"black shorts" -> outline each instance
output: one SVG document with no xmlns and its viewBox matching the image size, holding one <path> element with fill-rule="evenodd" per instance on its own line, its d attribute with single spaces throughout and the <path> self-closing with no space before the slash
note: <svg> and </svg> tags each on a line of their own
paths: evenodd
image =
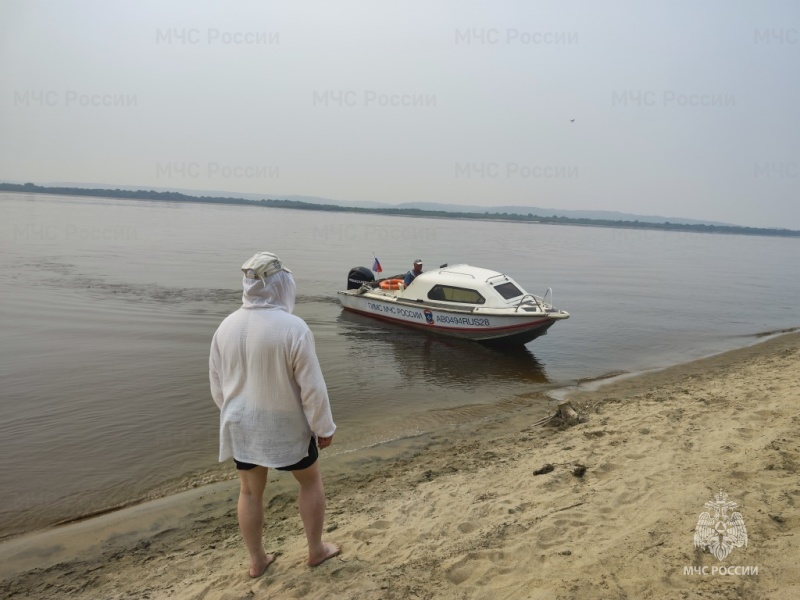
<svg viewBox="0 0 800 600">
<path fill-rule="evenodd" d="M 314 436 L 312 436 L 309 445 L 308 452 L 308 456 L 302 459 L 298 462 L 292 465 L 284 467 L 278 467 L 277 470 L 286 471 L 302 470 L 312 466 L 317 461 L 319 454 Z M 254 468 L 259 465 L 243 462 L 241 462 L 234 458 L 237 470 L 249 470 Z"/>
</svg>

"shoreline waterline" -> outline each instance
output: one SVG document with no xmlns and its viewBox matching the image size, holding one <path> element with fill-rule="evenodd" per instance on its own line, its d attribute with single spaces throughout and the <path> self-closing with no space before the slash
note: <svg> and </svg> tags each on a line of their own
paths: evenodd
<svg viewBox="0 0 800 600">
<path fill-rule="evenodd" d="M 544 393 L 557 403 L 564 400 L 570 395 L 582 392 L 594 392 L 605 386 L 623 380 L 660 372 L 684 365 L 716 357 L 728 353 L 758 345 L 780 337 L 800 331 L 800 327 L 790 327 L 774 331 L 755 333 L 742 338 L 752 338 L 749 343 L 730 349 L 722 350 L 698 357 L 684 363 L 677 363 L 631 372 L 612 372 L 605 376 L 594 377 L 586 380 L 579 380 L 573 385 L 566 385 Z"/>
</svg>

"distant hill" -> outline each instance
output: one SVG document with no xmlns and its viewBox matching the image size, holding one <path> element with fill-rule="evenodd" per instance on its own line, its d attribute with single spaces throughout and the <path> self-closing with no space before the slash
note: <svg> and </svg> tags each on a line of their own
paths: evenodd
<svg viewBox="0 0 800 600">
<path fill-rule="evenodd" d="M 16 192 L 109 198 L 121 198 L 137 200 L 198 203 L 227 204 L 243 204 L 252 206 L 315 211 L 346 212 L 430 218 L 463 219 L 492 221 L 513 221 L 539 224 L 576 225 L 633 229 L 657 229 L 671 231 L 688 231 L 698 233 L 706 233 L 800 237 L 800 231 L 785 229 L 744 227 L 732 225 L 715 225 L 692 223 L 630 221 L 617 219 L 595 219 L 520 212 L 520 207 L 510 207 L 512 212 L 488 212 L 456 212 L 440 210 L 426 210 L 408 207 L 366 207 L 344 206 L 332 203 L 322 204 L 289 199 L 255 198 L 246 198 L 239 196 L 199 196 L 173 191 L 158 191 L 150 189 L 92 188 L 81 187 L 39 186 L 32 183 L 18 184 L 0 183 L 0 192 Z"/>
<path fill-rule="evenodd" d="M 731 223 L 698 220 L 679 217 L 668 217 L 599 210 L 572 210 L 526 206 L 477 206 L 424 202 L 412 202 L 393 204 L 370 201 L 357 201 L 337 200 L 315 196 L 243 193 L 214 190 L 198 190 L 182 188 L 133 186 L 96 183 L 56 182 L 46 182 L 38 185 L 58 187 L 82 187 L 100 189 L 117 189 L 129 191 L 142 191 L 173 192 L 195 196 L 210 196 L 224 198 L 241 198 L 253 200 L 283 199 L 314 204 L 364 208 L 393 208 L 465 213 L 504 213 L 525 215 L 530 214 L 581 219 L 654 223 L 695 224 L 731 226 Z"/>
<path fill-rule="evenodd" d="M 533 214 L 580 219 L 587 219 L 620 221 L 637 221 L 651 223 L 663 223 L 717 225 L 729 226 L 729 223 L 697 220 L 678 217 L 668 217 L 648 215 L 641 215 L 614 211 L 594 210 L 574 210 L 546 208 L 531 206 L 486 206 L 482 207 L 419 202 L 394 205 L 399 208 L 415 208 L 432 211 L 489 213 Z"/>
<path fill-rule="evenodd" d="M 61 187 L 99 189 L 118 189 L 128 191 L 145 191 L 170 192 L 199 197 L 240 198 L 251 200 L 257 200 L 284 199 L 315 204 L 367 208 L 393 208 L 395 205 L 370 201 L 341 201 L 315 196 L 250 193 L 233 192 L 217 190 L 198 190 L 194 189 L 150 186 L 152 187 L 82 182 L 49 182 L 36 185 L 47 187 Z"/>
</svg>

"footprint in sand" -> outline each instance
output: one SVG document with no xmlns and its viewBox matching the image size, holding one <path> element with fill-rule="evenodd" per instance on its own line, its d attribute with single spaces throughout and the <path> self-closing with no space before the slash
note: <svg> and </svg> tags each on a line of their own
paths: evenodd
<svg viewBox="0 0 800 600">
<path fill-rule="evenodd" d="M 367 542 L 376 537 L 382 536 L 384 531 L 390 528 L 393 524 L 389 521 L 381 520 L 371 524 L 366 528 L 354 532 L 353 537 L 358 540 Z"/>
<path fill-rule="evenodd" d="M 498 571 L 498 566 L 504 564 L 506 560 L 505 554 L 501 551 L 489 550 L 491 551 L 483 551 L 471 552 L 459 559 L 452 565 L 445 570 L 445 577 L 451 582 L 456 585 L 463 584 L 469 580 L 471 585 L 485 585 L 492 578 L 486 578 L 486 574 L 494 574 Z"/>
<path fill-rule="evenodd" d="M 474 531 L 479 528 L 474 523 L 468 522 L 463 522 L 458 525 L 457 528 L 460 533 L 466 534 L 470 533 Z"/>
</svg>

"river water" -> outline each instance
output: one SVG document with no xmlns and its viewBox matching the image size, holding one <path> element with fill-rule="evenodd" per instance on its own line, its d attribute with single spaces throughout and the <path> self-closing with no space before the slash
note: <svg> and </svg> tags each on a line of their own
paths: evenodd
<svg viewBox="0 0 800 600">
<path fill-rule="evenodd" d="M 800 241 L 793 239 L 318 212 L 256 207 L 0 193 L 0 532 L 2 537 L 118 505 L 175 482 L 199 482 L 216 468 L 218 412 L 208 392 L 207 361 L 210 338 L 221 320 L 241 304 L 241 263 L 259 249 L 274 251 L 293 270 L 299 291 L 295 313 L 305 319 L 314 333 L 338 428 L 333 451 L 346 452 L 431 430 L 445 422 L 468 421 L 519 396 L 617 372 L 666 366 L 750 343 L 761 333 L 800 326 Z M 532 293 L 554 290 L 554 304 L 573 315 L 521 350 L 509 353 L 466 342 L 439 339 L 342 312 L 336 297 L 351 266 L 371 266 L 374 252 L 387 275 L 406 272 L 416 257 L 429 265 L 466 263 L 504 271 Z"/>
</svg>

